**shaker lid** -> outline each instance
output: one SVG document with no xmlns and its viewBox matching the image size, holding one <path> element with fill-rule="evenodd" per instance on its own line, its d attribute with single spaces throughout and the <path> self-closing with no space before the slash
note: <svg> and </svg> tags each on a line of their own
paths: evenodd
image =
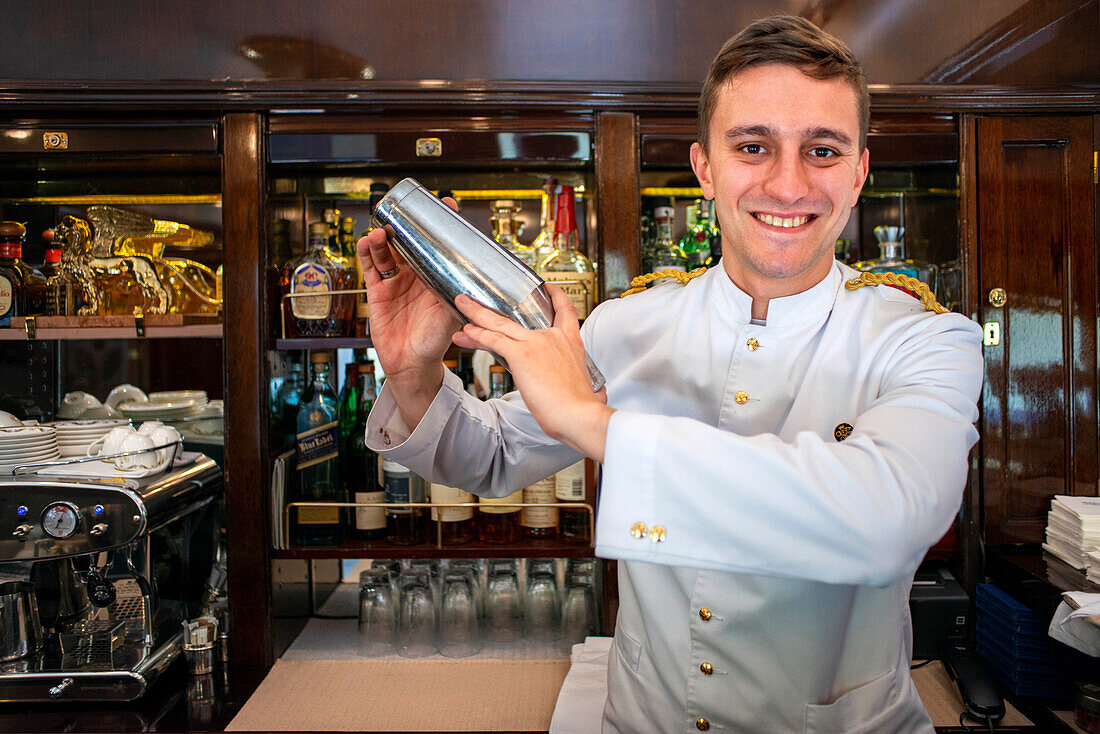
<svg viewBox="0 0 1100 734">
<path fill-rule="evenodd" d="M 4 221 L 0 223 L 0 237 L 7 237 L 24 238 L 26 230 L 22 224 L 12 221 Z"/>
</svg>

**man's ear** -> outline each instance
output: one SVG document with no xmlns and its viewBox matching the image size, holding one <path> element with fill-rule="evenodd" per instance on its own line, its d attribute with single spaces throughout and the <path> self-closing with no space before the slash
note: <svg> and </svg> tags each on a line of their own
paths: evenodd
<svg viewBox="0 0 1100 734">
<path fill-rule="evenodd" d="M 860 193 L 869 173 L 869 149 L 864 149 L 861 156 L 853 193 L 852 206 L 855 206 L 858 202 Z"/>
<path fill-rule="evenodd" d="M 705 198 L 710 199 L 714 199 L 714 184 L 711 178 L 709 166 L 709 160 L 705 151 L 699 142 L 694 142 L 691 147 L 690 152 L 690 157 L 693 170 L 700 184 Z"/>
</svg>

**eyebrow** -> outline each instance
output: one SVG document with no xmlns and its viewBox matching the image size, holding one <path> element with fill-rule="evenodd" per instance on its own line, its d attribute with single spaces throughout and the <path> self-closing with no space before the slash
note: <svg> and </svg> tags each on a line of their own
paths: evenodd
<svg viewBox="0 0 1100 734">
<path fill-rule="evenodd" d="M 765 125 L 756 124 L 754 125 L 744 125 L 736 126 L 728 130 L 725 135 L 727 140 L 734 140 L 745 137 L 777 137 L 773 129 Z M 822 126 L 806 130 L 804 135 L 808 139 L 822 139 L 831 140 L 844 146 L 852 147 L 853 142 L 849 136 L 842 132 L 832 128 Z"/>
</svg>

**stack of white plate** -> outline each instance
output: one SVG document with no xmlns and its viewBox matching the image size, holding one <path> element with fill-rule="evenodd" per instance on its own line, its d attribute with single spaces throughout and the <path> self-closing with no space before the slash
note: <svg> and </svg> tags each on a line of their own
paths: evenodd
<svg viewBox="0 0 1100 734">
<path fill-rule="evenodd" d="M 19 465 L 43 463 L 58 460 L 60 456 L 54 427 L 42 425 L 0 428 L 0 472 L 9 471 L 14 467 Z"/>
<path fill-rule="evenodd" d="M 87 455 L 88 446 L 115 427 L 129 423 L 128 419 L 76 419 L 78 420 L 57 421 L 50 424 L 56 431 L 58 448 L 62 457 L 82 457 Z"/>
<path fill-rule="evenodd" d="M 175 420 L 200 413 L 208 401 L 206 392 L 199 390 L 181 390 L 149 393 L 147 401 L 129 401 L 120 403 L 117 408 L 125 417 L 141 421 L 158 420 L 165 422 Z"/>
</svg>

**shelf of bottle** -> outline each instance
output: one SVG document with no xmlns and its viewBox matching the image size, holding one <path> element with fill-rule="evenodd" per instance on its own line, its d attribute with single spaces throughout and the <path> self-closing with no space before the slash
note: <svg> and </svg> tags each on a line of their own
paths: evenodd
<svg viewBox="0 0 1100 734">
<path fill-rule="evenodd" d="M 335 558 L 348 559 L 371 558 L 490 558 L 543 557 L 591 557 L 595 554 L 592 545 L 585 543 L 573 543 L 560 539 L 545 539 L 525 538 L 510 544 L 490 544 L 477 540 L 461 545 L 439 545 L 433 542 L 410 546 L 396 545 L 383 540 L 367 541 L 346 538 L 339 545 L 327 546 L 292 546 L 288 548 L 272 550 L 271 554 L 274 559 L 316 559 Z"/>
<path fill-rule="evenodd" d="M 275 349 L 281 351 L 306 350 L 330 350 L 348 348 L 364 348 L 371 347 L 372 343 L 369 337 L 316 337 L 312 338 L 281 338 L 275 340 Z"/>
<path fill-rule="evenodd" d="M 222 338 L 223 330 L 220 315 L 168 314 L 150 314 L 143 316 L 48 316 L 14 317 L 9 327 L 0 329 L 0 341 L 133 339 L 140 338 Z"/>
</svg>

